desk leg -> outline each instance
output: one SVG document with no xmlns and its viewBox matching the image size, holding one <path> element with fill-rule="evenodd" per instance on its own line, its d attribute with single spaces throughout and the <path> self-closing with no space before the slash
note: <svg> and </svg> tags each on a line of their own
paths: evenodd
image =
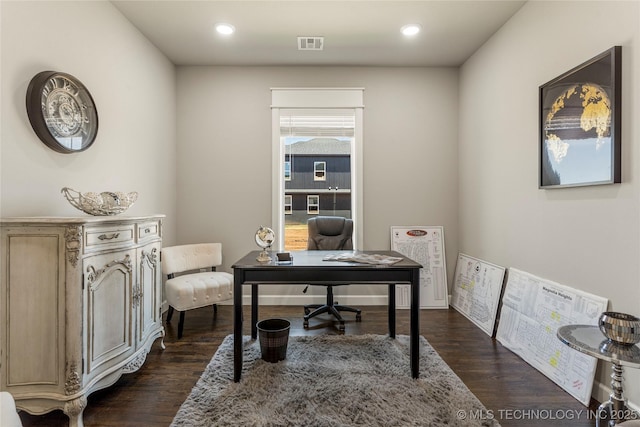
<svg viewBox="0 0 640 427">
<path fill-rule="evenodd" d="M 410 325 L 410 353 L 412 378 L 419 378 L 419 347 L 420 325 L 419 321 L 420 309 L 420 290 L 419 269 L 415 269 L 412 271 L 411 292 L 411 302 Z"/>
<path fill-rule="evenodd" d="M 243 319 L 242 292 L 242 288 L 244 280 L 244 273 L 240 270 L 234 270 L 234 382 L 240 382 L 243 362 L 243 350 L 242 327 Z"/>
<path fill-rule="evenodd" d="M 258 284 L 251 284 L 251 322 L 252 320 L 251 327 L 251 336 L 254 341 L 257 337 L 258 308 Z"/>
<path fill-rule="evenodd" d="M 388 322 L 389 334 L 390 338 L 395 338 L 396 332 L 396 295 L 395 284 L 389 284 L 388 287 Z"/>
</svg>

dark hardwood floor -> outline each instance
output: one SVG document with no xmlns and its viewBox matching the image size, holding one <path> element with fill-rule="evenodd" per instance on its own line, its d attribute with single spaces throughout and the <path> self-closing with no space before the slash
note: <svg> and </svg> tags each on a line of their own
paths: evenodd
<svg viewBox="0 0 640 427">
<path fill-rule="evenodd" d="M 594 400 L 588 409 L 517 356 L 492 339 L 456 311 L 451 310 L 421 310 L 421 333 L 499 422 L 503 426 L 595 426 L 593 415 L 598 404 Z M 220 306 L 214 322 L 211 306 L 187 312 L 183 339 L 177 340 L 177 315 L 171 324 L 166 324 L 165 350 L 160 349 L 160 339 L 153 346 L 143 367 L 137 372 L 123 376 L 113 386 L 90 394 L 83 421 L 87 427 L 98 426 L 169 426 L 181 403 L 185 400 L 224 337 L 233 332 L 232 306 Z M 305 330 L 302 326 L 302 306 L 260 306 L 260 318 L 281 317 L 291 321 L 291 335 L 338 334 L 337 329 L 323 316 L 311 320 L 311 327 Z M 346 334 L 387 334 L 387 320 L 386 307 L 363 306 L 362 321 L 357 323 L 350 314 L 346 314 Z M 43 415 L 20 414 L 24 426 L 68 426 L 68 419 L 60 410 Z M 397 310 L 397 334 L 409 335 L 409 310 Z M 250 307 L 245 308 L 245 319 L 250 319 Z M 249 322 L 245 322 L 244 333 L 249 334 Z"/>
</svg>

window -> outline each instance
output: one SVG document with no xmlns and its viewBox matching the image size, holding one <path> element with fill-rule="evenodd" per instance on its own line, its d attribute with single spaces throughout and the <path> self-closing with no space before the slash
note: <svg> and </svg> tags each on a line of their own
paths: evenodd
<svg viewBox="0 0 640 427">
<path fill-rule="evenodd" d="M 291 179 L 291 162 L 289 161 L 285 161 L 284 166 L 284 177 L 285 181 L 290 181 Z"/>
<path fill-rule="evenodd" d="M 314 181 L 325 181 L 326 179 L 326 162 L 322 161 L 318 161 L 320 162 L 314 162 Z"/>
<path fill-rule="evenodd" d="M 362 127 L 363 111 L 363 88 L 272 88 L 272 193 L 278 202 L 272 203 L 272 221 L 271 226 L 276 234 L 276 250 L 306 250 L 307 222 L 310 217 L 318 215 L 331 215 L 344 216 L 354 220 L 353 240 L 355 249 L 362 248 L 363 167 L 362 163 L 363 131 Z"/>
<path fill-rule="evenodd" d="M 307 213 L 310 214 L 319 214 L 320 209 L 319 208 L 319 195 L 308 195 L 307 198 Z"/>
<path fill-rule="evenodd" d="M 285 215 L 291 215 L 292 213 L 292 195 L 285 195 L 284 198 L 284 211 Z"/>
</svg>

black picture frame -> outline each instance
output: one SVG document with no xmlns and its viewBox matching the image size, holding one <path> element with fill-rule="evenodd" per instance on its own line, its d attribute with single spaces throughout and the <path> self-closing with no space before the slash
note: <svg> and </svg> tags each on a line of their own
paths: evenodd
<svg viewBox="0 0 640 427">
<path fill-rule="evenodd" d="M 544 189 L 621 183 L 621 46 L 615 46 L 539 87 L 539 188 Z"/>
</svg>

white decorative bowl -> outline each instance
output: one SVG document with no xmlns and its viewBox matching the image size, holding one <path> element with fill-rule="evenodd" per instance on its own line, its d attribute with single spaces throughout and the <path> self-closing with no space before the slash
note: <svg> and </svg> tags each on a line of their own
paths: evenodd
<svg viewBox="0 0 640 427">
<path fill-rule="evenodd" d="M 119 192 L 104 192 L 98 193 L 92 192 L 82 193 L 67 187 L 61 189 L 62 193 L 72 206 L 88 214 L 96 216 L 108 216 L 120 214 L 125 211 L 134 204 L 138 197 L 138 192 L 132 192 L 127 193 Z"/>
<path fill-rule="evenodd" d="M 610 340 L 618 344 L 625 345 L 633 345 L 640 342 L 640 318 L 628 314 L 615 312 L 603 312 L 598 319 L 598 325 L 601 332 Z"/>
</svg>

